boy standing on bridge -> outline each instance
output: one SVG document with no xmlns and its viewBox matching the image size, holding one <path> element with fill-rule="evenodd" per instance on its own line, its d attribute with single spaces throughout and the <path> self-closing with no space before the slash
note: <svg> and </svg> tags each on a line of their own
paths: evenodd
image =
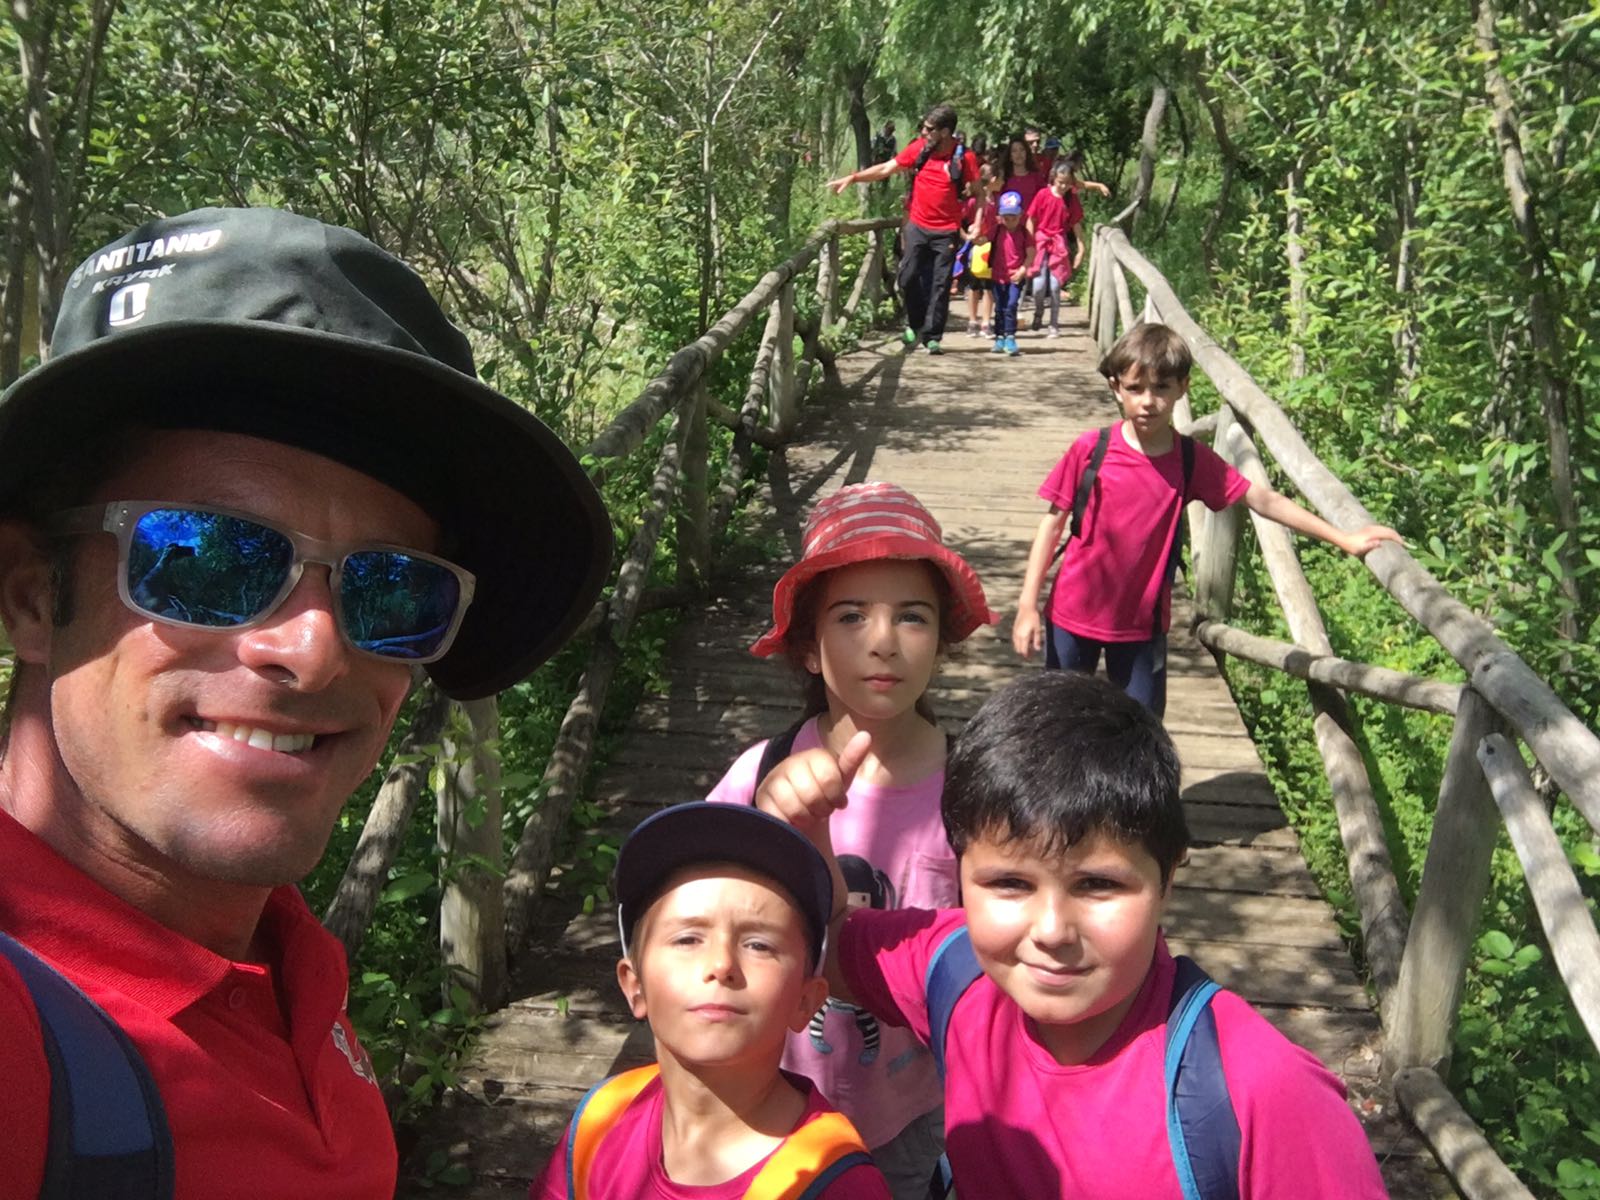
<svg viewBox="0 0 1600 1200">
<path fill-rule="evenodd" d="M 1164 324 L 1140 323 L 1118 340 L 1099 365 L 1122 408 L 1124 420 L 1078 438 L 1041 485 L 1038 495 L 1050 505 L 1032 543 L 1012 637 L 1014 650 L 1025 659 L 1044 645 L 1047 667 L 1094 673 L 1103 650 L 1109 678 L 1160 717 L 1166 698 L 1166 646 L 1173 581 L 1181 554 L 1184 504 L 1198 499 L 1215 512 L 1242 500 L 1250 511 L 1360 557 L 1382 541 L 1403 541 L 1393 529 L 1375 524 L 1353 531 L 1340 530 L 1269 487 L 1255 487 L 1210 448 L 1172 429 L 1173 406 L 1186 393 L 1193 360 L 1185 341 Z M 1070 518 L 1070 534 L 1043 623 L 1039 612 L 1039 589 Z"/>
<path fill-rule="evenodd" d="M 891 1024 L 908 1026 L 930 1049 L 944 1072 L 948 1166 L 959 1198 L 1092 1196 L 1099 1200 L 1372 1200 L 1387 1195 L 1370 1147 L 1335 1075 L 1272 1027 L 1246 1000 L 1215 985 L 1192 961 L 1169 954 L 1160 925 L 1188 844 L 1175 749 L 1156 717 L 1105 682 L 1067 673 L 1028 673 L 989 698 L 957 739 L 948 761 L 941 815 L 960 864 L 962 909 L 842 912 L 829 930 L 829 989 Z M 779 763 L 757 795 L 758 804 L 802 829 L 834 867 L 829 826 L 855 768 L 871 747 L 863 732 L 836 758 L 819 748 Z"/>
<path fill-rule="evenodd" d="M 920 135 L 890 160 L 828 182 L 836 195 L 852 184 L 884 180 L 901 171 L 914 171 L 907 221 L 903 233 L 903 255 L 899 282 L 906 309 L 905 345 L 910 349 L 920 341 L 929 354 L 939 354 L 949 306 L 950 285 L 960 238 L 963 204 L 976 191 L 979 175 L 977 155 L 967 152 L 956 139 L 957 112 L 949 104 L 939 104 L 923 118 Z"/>
<path fill-rule="evenodd" d="M 889 1189 L 849 1120 L 831 1108 L 811 1081 L 779 1070 L 788 1033 L 803 1031 L 828 994 L 820 969 L 827 924 L 846 899 L 817 850 L 791 827 L 753 808 L 695 802 L 657 812 L 638 825 L 619 853 L 613 881 L 624 957 L 617 966 L 617 980 L 635 1018 L 649 1021 L 658 1062 L 600 1082 L 580 1103 L 562 1142 L 531 1190 L 531 1200 L 742 1200 L 890 1200 Z"/>
</svg>

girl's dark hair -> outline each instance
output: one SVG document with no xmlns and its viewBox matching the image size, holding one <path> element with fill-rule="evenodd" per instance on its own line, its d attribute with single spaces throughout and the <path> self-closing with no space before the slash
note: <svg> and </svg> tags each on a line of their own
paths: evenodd
<svg viewBox="0 0 1600 1200">
<path fill-rule="evenodd" d="M 828 711 L 826 685 L 822 675 L 807 670 L 806 657 L 816 644 L 816 629 L 824 582 L 832 572 L 828 571 L 815 576 L 800 589 L 794 601 L 783 649 L 784 657 L 799 679 L 805 718 Z M 938 602 L 940 627 L 939 656 L 945 657 L 958 640 L 952 635 L 952 592 L 947 579 L 940 570 L 927 560 L 916 560 L 923 563 L 933 581 Z M 926 693 L 917 700 L 916 711 L 932 724 L 937 720 Z"/>
<path fill-rule="evenodd" d="M 1042 855 L 1057 855 L 1095 832 L 1143 847 L 1159 865 L 1164 886 L 1187 852 L 1189 837 L 1180 796 L 1180 763 L 1170 738 L 1156 716 L 1112 684 L 1073 671 L 1030 672 L 990 696 L 952 745 L 946 767 L 941 809 L 947 836 L 958 857 L 976 840 L 1006 843 L 1021 839 L 1037 844 Z"/>
<path fill-rule="evenodd" d="M 1004 178 L 1008 180 L 1015 174 L 1013 157 L 1011 151 L 1011 147 L 1019 142 L 1023 145 L 1025 153 L 1025 165 L 1023 174 L 1033 174 L 1037 168 L 1032 148 L 1021 133 L 1011 135 L 1006 144 L 1003 158 L 1004 172 Z"/>
</svg>

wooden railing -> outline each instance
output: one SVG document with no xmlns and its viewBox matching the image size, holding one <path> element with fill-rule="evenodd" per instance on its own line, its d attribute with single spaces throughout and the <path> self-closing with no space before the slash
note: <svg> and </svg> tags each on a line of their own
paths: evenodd
<svg viewBox="0 0 1600 1200">
<path fill-rule="evenodd" d="M 1468 1200 L 1531 1198 L 1448 1089 L 1445 1081 L 1467 963 L 1490 880 L 1490 856 L 1503 822 L 1520 860 L 1559 974 L 1590 1038 L 1600 1047 L 1600 935 L 1516 743 L 1517 737 L 1595 830 L 1600 833 L 1600 741 L 1489 625 L 1455 599 L 1400 546 L 1383 542 L 1364 559 L 1379 583 L 1462 666 L 1465 685 L 1425 679 L 1336 657 L 1287 530 L 1252 514 L 1256 537 L 1295 643 L 1255 636 L 1229 625 L 1240 525 L 1237 507 L 1213 514 L 1197 503 L 1190 505 L 1197 638 L 1210 649 L 1306 680 L 1315 712 L 1315 734 L 1332 790 L 1384 1033 L 1385 1066 L 1403 1108 Z M 1144 288 L 1143 319 L 1159 320 L 1180 334 L 1224 401 L 1213 421 L 1193 422 L 1185 400 L 1177 415 L 1184 432 L 1210 432 L 1215 449 L 1255 484 L 1267 483 L 1257 439 L 1306 500 L 1333 524 L 1356 529 L 1372 519 L 1343 483 L 1311 452 L 1285 413 L 1187 313 L 1166 280 L 1118 229 L 1102 226 L 1095 231 L 1089 281 L 1090 326 L 1103 353 L 1136 320 L 1130 275 Z M 1399 890 L 1373 791 L 1351 729 L 1344 691 L 1454 717 L 1454 728 L 1416 904 L 1409 915 Z"/>
<path fill-rule="evenodd" d="M 522 949 L 553 862 L 556 844 L 585 781 L 600 715 L 637 616 L 648 609 L 688 602 L 705 594 L 717 546 L 737 500 L 755 445 L 778 447 L 796 431 L 802 403 L 817 370 L 836 379 L 828 340 L 865 305 L 869 312 L 877 297 L 895 218 L 827 221 L 791 257 L 768 273 L 700 338 L 677 352 L 625 410 L 580 454 L 595 479 L 645 444 L 654 428 L 667 424 L 645 510 L 607 595 L 597 604 L 577 635 L 592 638 L 591 653 L 538 787 L 543 799 L 523 830 L 508 871 L 505 866 L 497 756 L 491 750 L 499 722 L 494 698 L 456 706 L 426 685 L 324 921 L 355 957 L 431 773 L 438 783 L 438 836 L 446 865 L 440 911 L 441 951 L 455 982 L 466 988 L 479 1010 L 492 1010 L 505 1002 L 508 959 Z M 753 368 L 736 410 L 709 395 L 707 372 L 763 311 L 767 315 Z M 678 575 L 674 584 L 648 592 L 645 585 L 668 515 L 675 519 Z M 712 420 L 734 428 L 734 451 L 715 487 L 709 476 L 709 424 Z M 840 308 L 840 241 L 862 235 L 868 240 L 853 287 Z M 816 263 L 815 312 L 800 317 L 795 295 L 804 270 Z"/>
</svg>

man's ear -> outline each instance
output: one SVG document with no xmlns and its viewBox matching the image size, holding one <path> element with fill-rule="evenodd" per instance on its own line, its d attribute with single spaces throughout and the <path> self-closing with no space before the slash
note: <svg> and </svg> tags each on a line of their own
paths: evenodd
<svg viewBox="0 0 1600 1200">
<path fill-rule="evenodd" d="M 789 1027 L 792 1032 L 799 1033 L 805 1031 L 813 1015 L 822 1007 L 828 996 L 828 984 L 825 977 L 818 975 L 807 980 L 802 988 L 796 1012 L 791 1017 Z"/>
<path fill-rule="evenodd" d="M 51 558 L 31 527 L 18 519 L 0 519 L 0 617 L 19 662 L 42 664 L 48 661 L 53 628 L 54 574 Z"/>
<path fill-rule="evenodd" d="M 643 990 L 642 981 L 629 958 L 625 957 L 617 963 L 617 978 L 618 984 L 634 1018 L 640 1020 L 647 1019 L 647 1005 Z"/>
</svg>

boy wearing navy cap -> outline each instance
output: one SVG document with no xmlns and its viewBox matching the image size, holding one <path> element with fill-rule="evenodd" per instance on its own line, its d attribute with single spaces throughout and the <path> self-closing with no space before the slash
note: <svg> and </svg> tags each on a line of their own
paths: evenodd
<svg viewBox="0 0 1600 1200">
<path fill-rule="evenodd" d="M 643 821 L 622 847 L 613 881 L 624 955 L 617 967 L 618 983 L 635 1017 L 649 1021 L 658 1062 L 601 1082 L 583 1099 L 551 1161 L 530 1189 L 533 1200 L 618 1200 L 653 1197 L 711 1200 L 780 1196 L 798 1200 L 888 1200 L 889 1190 L 849 1121 L 831 1108 L 809 1080 L 779 1070 L 786 1035 L 803 1030 L 828 993 L 820 968 L 835 897 L 828 865 L 808 840 L 786 824 L 755 809 L 697 802 L 668 809 Z"/>
</svg>

